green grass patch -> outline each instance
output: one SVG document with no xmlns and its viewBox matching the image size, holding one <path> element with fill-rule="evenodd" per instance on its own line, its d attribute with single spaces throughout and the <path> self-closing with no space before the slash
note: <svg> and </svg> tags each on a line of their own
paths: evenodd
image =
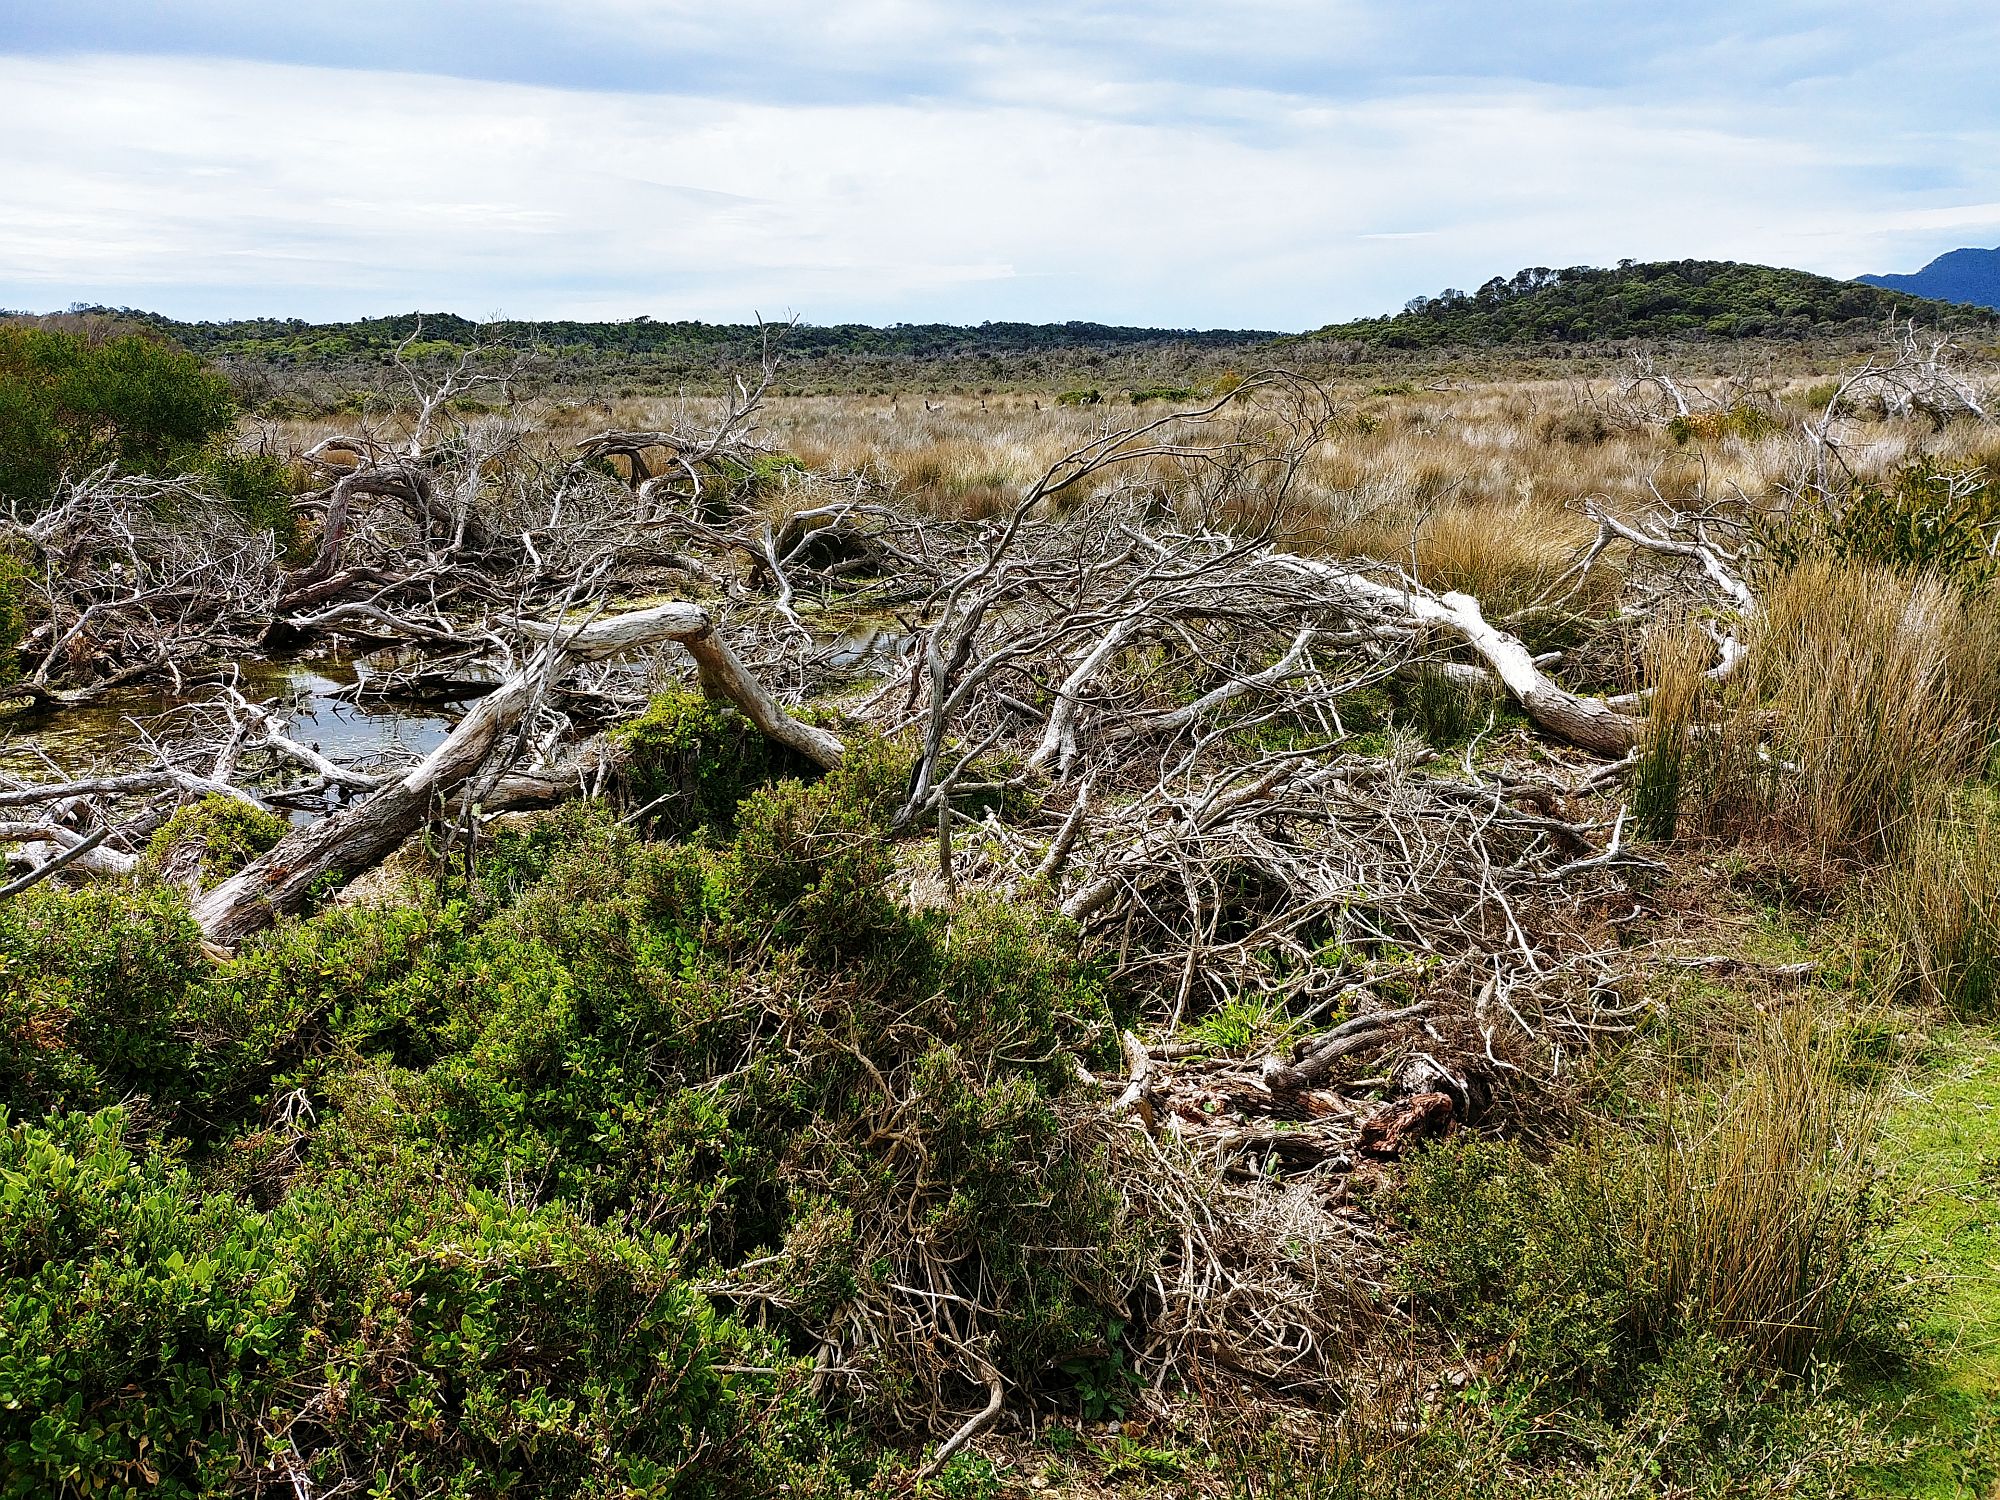
<svg viewBox="0 0 2000 1500">
<path fill-rule="evenodd" d="M 1907 1460 L 1874 1476 L 1877 1493 L 1933 1500 L 1991 1496 L 2000 1480 L 2000 1037 L 1989 1027 L 1967 1027 L 1935 1035 L 1930 1067 L 1897 1095 L 1884 1121 L 1880 1155 L 1902 1211 L 1895 1233 L 1902 1270 L 1928 1293 L 1914 1330 L 1922 1354 L 1909 1371 L 1871 1383 L 1865 1392 L 1893 1417 L 1893 1430 L 1914 1445 Z"/>
</svg>

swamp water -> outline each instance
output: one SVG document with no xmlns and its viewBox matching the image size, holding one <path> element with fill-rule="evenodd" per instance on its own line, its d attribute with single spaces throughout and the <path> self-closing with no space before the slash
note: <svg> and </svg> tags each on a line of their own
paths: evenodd
<svg viewBox="0 0 2000 1500">
<path fill-rule="evenodd" d="M 392 699 L 359 694 L 369 668 L 351 656 L 272 661 L 251 659 L 236 664 L 238 690 L 251 700 L 273 706 L 293 739 L 309 744 L 334 761 L 364 768 L 419 759 L 442 742 L 457 722 L 458 703 Z M 151 759 L 143 747 L 146 734 L 162 741 L 174 740 L 187 720 L 218 696 L 212 688 L 192 687 L 184 696 L 162 692 L 155 687 L 134 685 L 83 707 L 0 715 L 0 776 L 47 781 L 54 770 L 70 776 L 106 769 L 132 769 L 131 761 Z"/>
</svg>

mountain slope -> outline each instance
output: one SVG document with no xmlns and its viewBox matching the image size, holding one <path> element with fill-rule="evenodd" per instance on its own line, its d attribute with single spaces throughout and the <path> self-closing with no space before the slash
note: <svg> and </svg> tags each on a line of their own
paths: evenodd
<svg viewBox="0 0 2000 1500">
<path fill-rule="evenodd" d="M 2000 246 L 1992 249 L 1962 248 L 1941 255 L 1914 274 L 1863 275 L 1855 279 L 1872 287 L 2000 310 Z"/>
<path fill-rule="evenodd" d="M 1527 268 L 1510 278 L 1495 277 L 1472 294 L 1450 290 L 1434 298 L 1418 298 L 1398 314 L 1329 326 L 1316 336 L 1404 348 L 1574 343 L 1629 339 L 1715 340 L 1784 337 L 1856 331 L 1879 326 L 1893 315 L 1945 327 L 2000 327 L 1992 315 L 1797 270 L 1719 261 L 1686 260 L 1648 263 L 1625 262 L 1616 267 Z"/>
</svg>

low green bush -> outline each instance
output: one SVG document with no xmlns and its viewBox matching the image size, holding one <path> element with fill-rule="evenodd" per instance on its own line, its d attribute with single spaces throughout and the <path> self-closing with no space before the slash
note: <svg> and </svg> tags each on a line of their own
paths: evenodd
<svg viewBox="0 0 2000 1500">
<path fill-rule="evenodd" d="M 183 894 L 165 886 L 101 884 L 69 892 L 46 882 L 0 904 L 0 1104 L 28 1118 L 50 1111 L 96 1108 L 138 1093 L 164 1110 L 191 1090 L 198 1059 L 185 1022 L 199 1007 L 209 968 Z"/>
<path fill-rule="evenodd" d="M 646 828 L 662 836 L 681 837 L 703 827 L 727 833 L 734 825 L 738 805 L 750 791 L 785 777 L 816 776 L 817 768 L 803 756 L 764 735 L 732 706 L 695 693 L 677 692 L 655 696 L 645 713 L 617 727 L 611 738 L 620 755 L 620 777 L 625 800 L 646 812 Z"/>
<path fill-rule="evenodd" d="M 91 1431 L 93 1475 L 119 1477 L 141 1460 L 204 1482 L 272 1459 L 222 1436 L 293 1427 L 302 1464 L 384 1465 L 394 1494 L 467 1485 L 472 1472 L 535 1474 L 549 1493 L 617 1492 L 604 1465 L 635 1453 L 666 1474 L 698 1425 L 675 1392 L 700 1350 L 738 1338 L 720 1322 L 659 1353 L 660 1395 L 610 1340 L 602 1378 L 553 1360 L 584 1335 L 532 1321 L 553 1310 L 484 1307 L 484 1280 L 429 1266 L 508 1268 L 519 1243 L 553 1298 L 629 1331 L 649 1296 L 674 1309 L 686 1278 L 756 1315 L 785 1349 L 840 1348 L 868 1378 L 855 1417 L 899 1430 L 919 1411 L 911 1392 L 956 1391 L 978 1375 L 942 1354 L 939 1289 L 954 1330 L 1022 1388 L 1099 1390 L 1146 1248 L 1111 1182 L 1116 1136 L 1069 1102 L 1077 1057 L 1107 1066 L 1117 1053 L 1103 988 L 1066 925 L 1044 910 L 972 902 L 955 912 L 914 912 L 895 901 L 888 822 L 908 777 L 907 757 L 862 738 L 838 772 L 744 790 L 733 762 L 695 775 L 694 801 L 733 812 L 733 828 L 674 843 L 647 839 L 599 805 L 579 805 L 494 839 L 468 874 L 442 871 L 388 905 L 345 904 L 278 927 L 223 964 L 204 956 L 180 891 L 148 879 L 71 893 L 39 887 L 0 909 L 0 1046 L 8 1099 L 25 1119 L 134 1098 L 119 1134 L 143 1178 L 171 1136 L 192 1142 L 166 1186 L 189 1235 L 118 1230 L 120 1277 L 179 1279 L 159 1258 L 247 1238 L 240 1287 L 287 1277 L 275 1345 L 147 1363 L 136 1351 L 241 1317 L 178 1312 L 104 1341 L 103 1365 L 62 1360 L 37 1392 Z M 297 1233 L 325 1219 L 355 1237 L 357 1261 L 335 1273 L 296 1253 Z M 28 1281 L 15 1314 L 36 1350 L 55 1337 L 54 1282 Z M 178 1412 L 141 1453 L 105 1413 Z M 386 1393 L 375 1340 L 396 1328 L 411 1369 Z M 591 1312 L 589 1268 L 614 1278 L 628 1315 Z M 436 1278 L 431 1303 L 346 1289 Z M 555 1404 L 534 1440 L 512 1425 L 540 1390 Z M 34 1471 L 84 1460 L 64 1424 Z M 781 1353 L 729 1347 L 734 1363 L 789 1368 Z M 297 1395 L 338 1388 L 342 1423 Z M 134 1292 L 147 1306 L 185 1307 L 180 1290 Z M 459 1361 L 466 1318 L 480 1330 L 473 1367 Z M 743 1441 L 770 1454 L 792 1451 L 753 1430 Z M 508 1385 L 504 1350 L 524 1361 Z"/>
<path fill-rule="evenodd" d="M 273 533 L 281 555 L 293 553 L 300 543 L 297 522 L 292 506 L 297 480 L 292 467 L 286 461 L 266 453 L 241 451 L 232 446 L 221 446 L 202 456 L 199 472 L 248 526 Z"/>
<path fill-rule="evenodd" d="M 257 1488 L 330 1487 L 361 1473 L 375 1495 L 472 1497 L 505 1494 L 736 1496 L 846 1492 L 829 1460 L 829 1434 L 806 1400 L 797 1365 L 772 1338 L 719 1315 L 683 1282 L 669 1246 L 589 1225 L 562 1208 L 516 1208 L 495 1197 L 379 1173 L 307 1176 L 268 1214 L 202 1189 L 186 1167 L 157 1152 L 134 1152 L 119 1110 L 0 1125 L 0 1436 L 0 1495 L 121 1494 L 197 1497 Z"/>
<path fill-rule="evenodd" d="M 1983 591 L 2000 578 L 1992 544 L 2000 528 L 2000 478 L 1982 469 L 1949 468 L 1935 458 L 1924 458 L 1906 465 L 1885 481 L 1859 481 L 1836 499 L 1808 507 L 1786 518 L 1767 544 L 1779 566 L 1794 566 L 1808 558 L 1821 557 L 1915 573 L 1932 573 L 1952 580 L 1969 592 Z"/>
<path fill-rule="evenodd" d="M 1707 1097 L 1671 1104 L 1648 1126 L 1598 1129 L 1537 1161 L 1518 1146 L 1462 1138 L 1425 1154 L 1406 1177 L 1398 1203 L 1411 1236 L 1401 1272 L 1410 1291 L 1441 1323 L 1478 1347 L 1502 1351 L 1507 1371 L 1558 1396 L 1584 1396 L 1611 1413 L 1627 1412 L 1676 1350 L 1697 1339 L 1725 1348 L 1747 1378 L 1805 1372 L 1824 1359 L 1868 1350 L 1898 1314 L 1876 1238 L 1878 1225 L 1864 1162 L 1872 1125 L 1864 1105 L 1820 1046 L 1794 1022 L 1760 1037 L 1740 1073 Z"/>
<path fill-rule="evenodd" d="M 187 880 L 200 890 L 208 890 L 280 842 L 292 829 L 285 819 L 227 795 L 215 794 L 176 811 L 151 838 L 141 863 L 148 870 Z"/>
</svg>

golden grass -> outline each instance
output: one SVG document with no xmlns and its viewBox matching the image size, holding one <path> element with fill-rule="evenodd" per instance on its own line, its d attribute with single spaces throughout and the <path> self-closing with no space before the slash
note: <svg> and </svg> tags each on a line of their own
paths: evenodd
<svg viewBox="0 0 2000 1500">
<path fill-rule="evenodd" d="M 1638 1161 L 1638 1195 L 1631 1218 L 1633 1260 L 1649 1275 L 1647 1302 L 1660 1333 L 1691 1323 L 1743 1348 L 1766 1368 L 1795 1370 L 1840 1339 L 1873 1290 L 1868 1251 L 1867 1157 L 1876 1122 L 1873 1105 L 1842 1079 L 1812 1007 L 1802 1006 L 1772 1019 L 1757 1033 L 1739 1072 L 1718 1095 L 1668 1109 Z"/>
<path fill-rule="evenodd" d="M 1927 999 L 1960 1016 L 1990 1018 L 2000 1006 L 2000 812 L 1987 797 L 1965 794 L 1941 801 L 1934 814 L 1915 822 L 1880 886 L 1879 901 L 1895 988 Z"/>
<path fill-rule="evenodd" d="M 1783 815 L 1825 852 L 1885 854 L 1937 784 L 1955 780 L 1989 761 L 2000 725 L 2000 613 L 1990 601 L 1969 601 L 1937 580 L 1820 558 L 1776 576 L 1766 587 L 1765 612 L 1738 693 L 1739 706 L 1766 709 L 1774 716 L 1773 754 L 1781 762 L 1775 784 Z"/>
<path fill-rule="evenodd" d="M 1717 423 L 1713 434 L 1679 442 L 1658 421 L 1642 421 L 1624 400 L 1622 380 L 1492 379 L 1424 388 L 1405 383 L 1334 386 L 1343 415 L 1331 437 L 1307 458 L 1293 486 L 1278 535 L 1289 546 L 1407 566 L 1428 586 L 1472 593 L 1495 618 L 1506 619 L 1532 607 L 1566 571 L 1593 532 L 1578 503 L 1589 496 L 1627 516 L 1696 494 L 1768 497 L 1791 475 L 1798 444 L 1783 430 L 1745 434 L 1740 424 Z M 987 396 L 797 396 L 772 398 L 762 413 L 761 439 L 818 471 L 866 475 L 910 505 L 950 518 L 983 518 L 1009 505 L 1054 461 L 1107 430 L 1166 413 L 1165 405 L 1058 406 L 1052 392 Z M 526 402 L 512 415 L 533 437 L 563 450 L 595 431 L 698 424 L 716 408 L 703 398 L 636 397 Z M 1872 420 L 1856 434 L 1848 458 L 1863 471 L 1887 471 L 1919 451 L 1958 462 L 1992 449 L 1991 435 L 1964 423 L 1935 432 L 1925 423 Z M 357 417 L 271 423 L 262 438 L 279 450 L 300 450 L 332 432 L 353 430 Z M 1587 577 L 1565 608 L 1601 618 L 1624 583 L 1615 564 L 1604 562 Z M 1768 407 L 1785 420 L 1796 420 L 1831 370 L 1772 383 Z M 408 418 L 386 403 L 369 421 L 384 438 L 400 438 Z M 1238 523 L 1262 523 L 1245 508 Z"/>
</svg>

